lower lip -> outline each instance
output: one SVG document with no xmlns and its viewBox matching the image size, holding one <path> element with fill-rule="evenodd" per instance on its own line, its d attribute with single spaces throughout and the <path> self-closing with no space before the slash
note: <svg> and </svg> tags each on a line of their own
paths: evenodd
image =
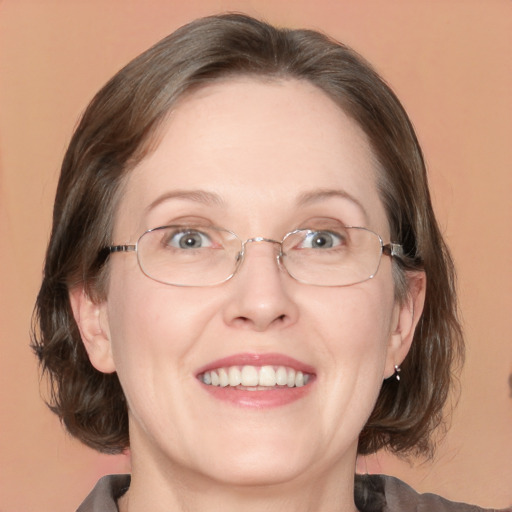
<svg viewBox="0 0 512 512">
<path fill-rule="evenodd" d="M 223 387 L 201 384 L 210 395 L 219 400 L 227 402 L 239 407 L 262 409 L 284 406 L 299 400 L 305 397 L 309 393 L 314 381 L 312 376 L 310 380 L 306 386 L 287 388 L 289 387 L 280 387 L 267 390 L 259 390 L 251 391 L 227 386 Z"/>
</svg>

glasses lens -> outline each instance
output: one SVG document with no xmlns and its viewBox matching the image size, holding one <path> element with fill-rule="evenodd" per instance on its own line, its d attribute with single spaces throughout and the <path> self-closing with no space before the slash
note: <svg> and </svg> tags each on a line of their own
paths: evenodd
<svg viewBox="0 0 512 512">
<path fill-rule="evenodd" d="M 346 286 L 364 281 L 374 276 L 378 269 L 382 250 L 382 242 L 378 235 L 364 228 L 348 227 L 340 225 L 327 229 L 318 229 L 298 230 L 289 234 L 283 242 L 281 260 L 290 275 L 299 281 L 308 284 L 327 286 Z"/>
<path fill-rule="evenodd" d="M 241 243 L 234 233 L 218 228 L 173 225 L 149 230 L 142 235 L 137 244 L 137 253 L 140 267 L 147 276 L 162 283 L 185 286 L 206 286 L 220 283 L 228 279 L 234 272 L 236 268 L 237 257 L 242 248 Z"/>
</svg>

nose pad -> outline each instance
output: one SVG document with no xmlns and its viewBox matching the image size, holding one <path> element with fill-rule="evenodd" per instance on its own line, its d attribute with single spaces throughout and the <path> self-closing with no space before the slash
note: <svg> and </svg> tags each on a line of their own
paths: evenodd
<svg viewBox="0 0 512 512">
<path fill-rule="evenodd" d="M 276 255 L 276 259 L 278 267 L 281 271 L 283 271 L 287 272 L 287 270 L 282 259 L 283 254 L 282 251 L 282 246 L 281 248 L 280 246 L 279 251 Z"/>
<path fill-rule="evenodd" d="M 235 258 L 235 265 L 233 273 L 231 275 L 230 279 L 234 277 L 238 273 L 240 268 L 243 263 L 244 259 L 244 248 L 242 248 L 242 250 L 238 252 Z"/>
</svg>

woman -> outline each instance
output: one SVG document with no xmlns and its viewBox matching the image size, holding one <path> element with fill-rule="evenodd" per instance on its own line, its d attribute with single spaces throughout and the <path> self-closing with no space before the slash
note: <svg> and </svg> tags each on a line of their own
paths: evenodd
<svg viewBox="0 0 512 512">
<path fill-rule="evenodd" d="M 64 160 L 55 205 L 53 227 L 37 309 L 39 328 L 34 337 L 34 347 L 53 384 L 52 407 L 73 435 L 102 452 L 131 451 L 132 475 L 104 478 L 79 510 L 100 510 L 310 510 L 472 510 L 433 496 L 419 496 L 396 479 L 378 476 L 354 478 L 356 456 L 385 448 L 397 453 L 432 454 L 431 433 L 442 421 L 442 411 L 450 386 L 452 366 L 462 360 L 462 338 L 457 316 L 452 263 L 433 216 L 422 155 L 411 125 L 397 98 L 364 60 L 348 48 L 315 32 L 280 30 L 239 14 L 202 19 L 178 30 L 126 66 L 95 97 L 78 126 Z"/>
</svg>

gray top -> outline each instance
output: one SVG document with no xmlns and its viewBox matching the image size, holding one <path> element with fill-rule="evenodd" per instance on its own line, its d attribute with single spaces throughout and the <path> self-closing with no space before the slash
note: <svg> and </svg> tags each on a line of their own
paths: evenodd
<svg viewBox="0 0 512 512">
<path fill-rule="evenodd" d="M 382 475 L 356 475 L 355 497 L 356 505 L 361 512 L 487 512 L 498 512 L 497 509 L 483 509 L 476 506 L 452 502 L 433 494 L 419 494 L 406 484 L 396 478 Z M 130 484 L 130 475 L 111 475 L 101 478 L 92 491 L 76 512 L 118 512 L 117 501 L 127 490 Z M 512 512 L 512 507 L 503 510 L 503 512 Z"/>
</svg>

